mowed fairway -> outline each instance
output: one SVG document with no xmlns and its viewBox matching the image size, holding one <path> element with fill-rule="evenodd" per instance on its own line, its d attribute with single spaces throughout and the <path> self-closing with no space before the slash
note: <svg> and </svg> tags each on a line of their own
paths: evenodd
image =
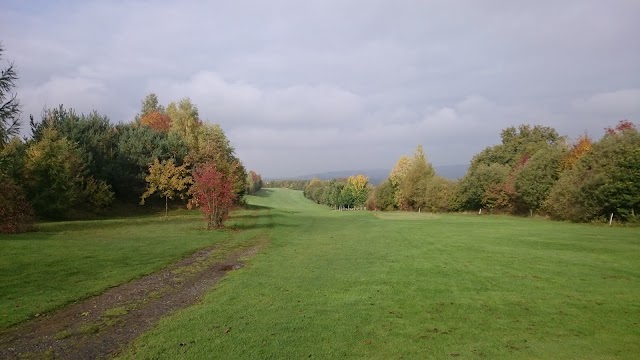
<svg viewBox="0 0 640 360">
<path fill-rule="evenodd" d="M 521 358 L 564 359 L 638 358 L 640 351 L 640 229 L 571 224 L 500 216 L 397 214 L 333 211 L 305 200 L 300 192 L 282 189 L 266 189 L 248 201 L 261 209 L 253 212 L 266 220 L 263 227 L 270 240 L 269 245 L 244 268 L 232 272 L 207 295 L 201 303 L 166 318 L 152 331 L 141 337 L 121 357 L 130 359 L 177 358 L 264 359 L 339 358 L 386 359 L 409 358 Z"/>
</svg>

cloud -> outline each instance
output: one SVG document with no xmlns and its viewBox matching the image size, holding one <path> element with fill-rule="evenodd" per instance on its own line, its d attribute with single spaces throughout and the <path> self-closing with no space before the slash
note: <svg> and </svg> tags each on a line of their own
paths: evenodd
<svg viewBox="0 0 640 360">
<path fill-rule="evenodd" d="M 190 96 L 204 119 L 221 124 L 247 166 L 269 175 L 297 174 L 339 169 L 391 167 L 401 153 L 409 153 L 421 143 L 435 164 L 465 163 L 482 148 L 497 143 L 502 128 L 523 123 L 549 125 L 572 137 L 587 130 L 593 136 L 624 117 L 637 122 L 640 114 L 638 95 L 640 52 L 638 43 L 640 2 L 617 0 L 605 3 L 597 0 L 541 1 L 515 4 L 502 1 L 412 1 L 399 3 L 377 0 L 302 2 L 292 0 L 217 2 L 188 1 L 67 1 L 57 4 L 9 0 L 0 13 L 0 30 L 7 60 L 15 60 L 21 79 L 16 90 L 26 112 L 38 114 L 44 105 L 56 106 L 60 103 L 84 112 L 96 109 L 116 122 L 132 120 L 146 94 L 156 92 L 163 104 Z"/>
<path fill-rule="evenodd" d="M 627 116 L 635 115 L 636 116 L 640 115 L 640 89 L 624 89 L 619 91 L 600 93 L 596 94 L 584 99 L 574 100 L 573 105 L 575 109 L 581 112 L 596 112 L 601 114 Z"/>
</svg>

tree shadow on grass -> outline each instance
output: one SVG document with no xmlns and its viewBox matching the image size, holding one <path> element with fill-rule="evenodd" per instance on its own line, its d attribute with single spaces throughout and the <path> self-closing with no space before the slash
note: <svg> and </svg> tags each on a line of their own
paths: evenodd
<svg viewBox="0 0 640 360">
<path fill-rule="evenodd" d="M 242 223 L 238 224 L 231 224 L 225 227 L 228 229 L 233 230 L 242 230 L 263 229 L 271 229 L 279 227 L 297 227 L 297 225 L 285 224 L 278 223 L 256 224 L 251 224 Z"/>
</svg>

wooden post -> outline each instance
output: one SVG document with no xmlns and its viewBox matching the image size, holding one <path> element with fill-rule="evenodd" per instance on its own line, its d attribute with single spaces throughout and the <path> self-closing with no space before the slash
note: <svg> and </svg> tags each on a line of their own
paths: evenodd
<svg viewBox="0 0 640 360">
<path fill-rule="evenodd" d="M 611 213 L 609 222 L 609 226 L 613 225 L 612 224 L 612 220 L 614 215 L 615 214 Z"/>
</svg>

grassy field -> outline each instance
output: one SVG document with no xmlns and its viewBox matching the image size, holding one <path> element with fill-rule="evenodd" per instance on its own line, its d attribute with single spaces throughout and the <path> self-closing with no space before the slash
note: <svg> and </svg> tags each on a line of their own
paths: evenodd
<svg viewBox="0 0 640 360">
<path fill-rule="evenodd" d="M 16 235 L 0 235 L 0 329 L 62 306 L 70 302 L 100 293 L 108 288 L 155 271 L 201 248 L 216 244 L 235 245 L 250 238 L 249 234 L 241 234 L 232 231 L 218 232 L 202 231 L 205 223 L 197 211 L 174 211 L 169 218 L 159 215 L 107 220 L 40 223 L 38 232 Z M 231 224 L 246 229 L 245 233 L 259 231 L 250 220 L 243 217 L 244 212 L 238 212 Z"/>
<path fill-rule="evenodd" d="M 244 268 L 231 273 L 197 305 L 165 318 L 156 328 L 139 339 L 122 357 L 126 359 L 179 358 L 259 359 L 342 358 L 383 359 L 406 358 L 568 358 L 586 359 L 637 358 L 640 351 L 640 229 L 579 225 L 512 217 L 353 212 L 336 212 L 311 203 L 296 191 L 267 189 L 248 201 L 261 209 L 253 211 L 269 219 L 263 227 L 270 239 L 270 245 Z M 175 221 L 173 230 L 177 235 L 192 227 Z M 192 237 L 193 247 L 200 246 L 198 232 L 188 232 L 181 237 Z"/>
<path fill-rule="evenodd" d="M 640 229 L 579 225 L 513 217 L 406 213 L 336 212 L 309 202 L 299 191 L 268 189 L 248 199 L 253 209 L 234 213 L 229 232 L 203 232 L 203 222 L 198 212 L 176 211 L 167 220 L 160 216 L 141 216 L 125 219 L 44 223 L 38 232 L 0 237 L 0 329 L 159 269 L 200 248 L 215 244 L 231 250 L 257 237 L 269 236 L 269 245 L 242 269 L 232 272 L 197 305 L 165 318 L 156 328 L 138 340 L 121 356 L 126 359 L 177 358 L 380 358 L 636 358 L 640 350 Z"/>
</svg>

